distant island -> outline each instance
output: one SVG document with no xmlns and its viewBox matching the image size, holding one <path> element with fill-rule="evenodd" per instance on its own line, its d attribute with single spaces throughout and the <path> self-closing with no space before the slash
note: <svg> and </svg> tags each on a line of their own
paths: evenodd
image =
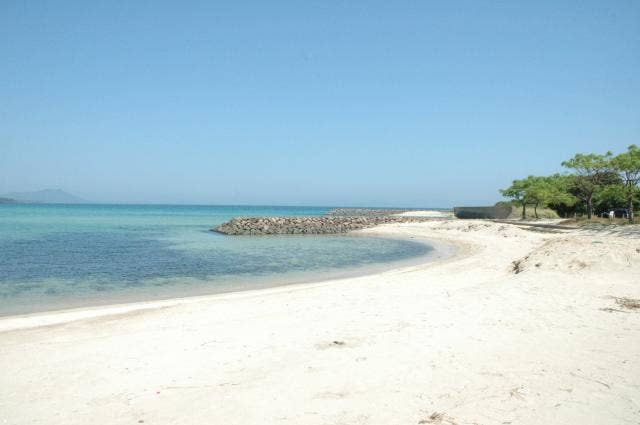
<svg viewBox="0 0 640 425">
<path fill-rule="evenodd" d="M 88 203 L 88 201 L 59 189 L 45 189 L 43 190 L 28 192 L 15 192 L 1 195 L 0 200 L 0 204 L 15 203 L 42 203 L 65 204 L 73 204 Z"/>
<path fill-rule="evenodd" d="M 20 202 L 14 199 L 2 197 L 0 197 L 0 204 L 13 204 L 20 203 Z"/>
</svg>

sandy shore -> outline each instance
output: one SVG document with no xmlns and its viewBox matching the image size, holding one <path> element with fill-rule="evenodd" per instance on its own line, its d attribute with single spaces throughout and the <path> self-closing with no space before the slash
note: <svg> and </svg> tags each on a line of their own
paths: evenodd
<svg viewBox="0 0 640 425">
<path fill-rule="evenodd" d="M 619 298 L 640 298 L 640 238 L 633 231 L 605 232 L 568 231 L 544 233 L 511 225 L 474 221 L 433 220 L 427 223 L 395 224 L 369 229 L 367 233 L 431 238 L 458 246 L 458 254 L 446 260 L 379 273 L 375 275 L 314 284 L 189 299 L 111 307 L 0 320 L 0 423 L 13 424 L 272 424 L 616 424 L 640 422 L 640 314 Z"/>
<path fill-rule="evenodd" d="M 400 216 L 409 217 L 418 217 L 441 218 L 453 218 L 453 211 L 437 210 L 417 210 L 415 211 L 408 211 L 396 214 L 396 215 Z"/>
</svg>

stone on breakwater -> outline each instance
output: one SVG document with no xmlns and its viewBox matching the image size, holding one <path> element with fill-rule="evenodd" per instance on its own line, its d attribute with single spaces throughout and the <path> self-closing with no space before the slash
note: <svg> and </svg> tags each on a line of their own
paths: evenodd
<svg viewBox="0 0 640 425">
<path fill-rule="evenodd" d="M 213 230 L 220 233 L 231 235 L 263 235 L 286 234 L 337 234 L 371 227 L 381 224 L 407 222 L 419 222 L 428 221 L 428 218 L 420 217 L 385 216 L 321 216 L 317 217 L 245 217 L 235 218 L 218 226 Z"/>
</svg>

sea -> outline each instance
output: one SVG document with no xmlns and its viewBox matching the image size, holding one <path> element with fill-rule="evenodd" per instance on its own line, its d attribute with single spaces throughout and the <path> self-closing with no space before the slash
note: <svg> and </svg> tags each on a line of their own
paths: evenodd
<svg viewBox="0 0 640 425">
<path fill-rule="evenodd" d="M 6 316 L 81 307 L 229 292 L 324 280 L 358 274 L 366 274 L 394 263 L 401 263 L 427 255 L 434 249 L 421 241 L 353 235 L 329 235 L 229 236 L 210 231 L 217 225 L 237 216 L 315 216 L 327 214 L 329 207 L 239 206 L 161 205 L 116 205 L 8 204 L 0 206 L 0 316 Z"/>
</svg>

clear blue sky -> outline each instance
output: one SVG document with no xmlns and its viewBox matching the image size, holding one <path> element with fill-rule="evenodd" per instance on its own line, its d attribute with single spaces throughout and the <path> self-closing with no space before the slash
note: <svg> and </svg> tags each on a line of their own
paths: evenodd
<svg viewBox="0 0 640 425">
<path fill-rule="evenodd" d="M 441 206 L 490 203 L 500 199 L 497 190 L 519 176 L 560 171 L 560 162 L 578 152 L 620 150 L 640 140 L 640 1 L 329 1 L 297 2 L 28 1 L 0 1 L 0 193 L 55 187 L 97 201 L 340 205 Z"/>
</svg>

